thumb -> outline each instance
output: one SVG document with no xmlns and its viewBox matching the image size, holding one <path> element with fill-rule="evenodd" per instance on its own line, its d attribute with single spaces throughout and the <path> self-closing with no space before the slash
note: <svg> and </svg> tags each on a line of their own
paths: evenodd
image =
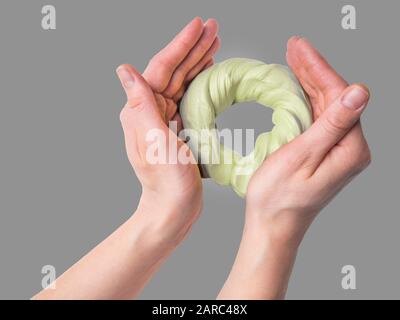
<svg viewBox="0 0 400 320">
<path fill-rule="evenodd" d="M 127 102 L 121 113 L 121 118 L 123 125 L 128 124 L 139 124 L 145 127 L 154 127 L 161 120 L 161 116 L 158 110 L 153 92 L 150 87 L 140 73 L 130 65 L 124 64 L 119 66 L 116 71 L 127 97 Z"/>
<path fill-rule="evenodd" d="M 153 92 L 150 87 L 138 71 L 130 65 L 125 64 L 118 67 L 116 71 L 127 96 L 127 102 L 121 111 L 120 118 L 125 138 L 125 142 L 129 159 L 136 163 L 139 159 L 143 162 L 146 153 L 149 137 L 154 130 L 165 132 L 166 126 L 162 120 L 161 115 L 158 109 Z"/>
<path fill-rule="evenodd" d="M 329 151 L 348 133 L 359 119 L 367 104 L 369 99 L 369 92 L 368 88 L 360 84 L 354 84 L 347 87 L 342 93 L 322 114 L 309 129 L 305 131 L 302 137 L 302 140 L 306 145 L 311 154 L 311 161 L 317 161 L 322 160 Z"/>
</svg>

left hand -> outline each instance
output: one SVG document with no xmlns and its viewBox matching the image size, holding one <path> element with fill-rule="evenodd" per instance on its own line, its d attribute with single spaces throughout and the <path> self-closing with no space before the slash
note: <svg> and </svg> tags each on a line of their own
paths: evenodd
<svg viewBox="0 0 400 320">
<path fill-rule="evenodd" d="M 305 38 L 292 37 L 288 43 L 287 62 L 310 98 L 315 122 L 308 130 L 272 154 L 260 167 L 250 181 L 246 201 L 247 211 L 249 220 L 264 221 L 272 233 L 286 240 L 294 240 L 294 244 L 298 245 L 303 235 L 315 217 L 352 178 L 363 170 L 370 163 L 370 152 L 362 131 L 359 119 L 367 104 L 369 97 L 369 91 L 364 85 L 358 84 L 348 85 Z"/>
<path fill-rule="evenodd" d="M 285 295 L 298 247 L 307 229 L 320 211 L 352 178 L 363 170 L 370 163 L 370 152 L 362 132 L 359 120 L 369 98 L 369 91 L 365 86 L 357 84 L 349 86 L 322 57 L 307 40 L 294 37 L 288 41 L 287 62 L 310 98 L 315 122 L 304 133 L 271 154 L 257 170 L 249 182 L 246 198 L 246 217 L 242 240 L 232 271 L 218 297 L 222 299 L 282 299 Z"/>
</svg>

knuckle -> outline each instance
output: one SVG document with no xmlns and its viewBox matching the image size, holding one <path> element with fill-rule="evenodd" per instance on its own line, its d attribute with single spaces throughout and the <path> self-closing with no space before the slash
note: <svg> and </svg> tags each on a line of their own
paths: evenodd
<svg viewBox="0 0 400 320">
<path fill-rule="evenodd" d="M 186 75 L 188 72 L 189 71 L 187 66 L 183 66 L 182 68 L 178 68 L 175 72 L 174 75 L 176 82 L 176 90 L 181 86 L 185 79 Z"/>
<path fill-rule="evenodd" d="M 285 166 L 289 167 L 290 168 L 295 169 L 299 167 L 303 164 L 304 160 L 304 156 L 301 152 L 300 154 L 296 152 L 287 152 L 285 159 Z"/>
<path fill-rule="evenodd" d="M 173 82 L 175 83 L 171 83 L 163 93 L 163 95 L 169 99 L 172 99 L 175 95 L 179 89 L 179 85 L 181 84 Z"/>
<path fill-rule="evenodd" d="M 132 108 L 138 108 L 134 106 L 133 107 L 131 103 L 127 102 L 120 112 L 119 117 L 121 124 L 124 126 L 132 122 L 133 119 Z"/>
<path fill-rule="evenodd" d="M 153 56 L 149 61 L 148 65 L 151 66 L 157 66 L 161 63 L 160 62 L 159 54 L 157 54 Z"/>
<path fill-rule="evenodd" d="M 371 162 L 372 159 L 370 150 L 367 144 L 365 143 L 356 148 L 348 151 L 348 156 L 351 160 L 349 162 L 350 171 L 354 173 L 355 176 L 367 168 Z"/>
<path fill-rule="evenodd" d="M 144 90 L 138 90 L 133 97 L 129 98 L 126 103 L 124 108 L 127 109 L 126 113 L 132 113 L 132 110 L 135 110 L 135 112 L 139 112 L 143 109 L 145 105 L 151 103 L 147 98 L 147 92 Z"/>
<path fill-rule="evenodd" d="M 358 169 L 361 171 L 368 167 L 372 160 L 371 153 L 371 152 L 367 144 L 365 144 L 363 149 L 360 151 L 358 155 L 359 163 Z"/>
<path fill-rule="evenodd" d="M 193 69 L 189 70 L 189 71 L 185 77 L 183 82 L 183 86 L 187 86 L 193 79 L 201 70 L 201 69 L 196 66 Z"/>
<path fill-rule="evenodd" d="M 331 113 L 326 117 L 325 121 L 321 122 L 324 128 L 329 134 L 336 135 L 339 133 L 341 133 L 347 129 L 347 122 L 341 117 L 336 113 Z"/>
<path fill-rule="evenodd" d="M 188 37 L 183 37 L 177 45 L 182 51 L 186 51 L 187 49 L 192 47 L 193 43 L 192 45 L 192 40 Z"/>
<path fill-rule="evenodd" d="M 171 72 L 170 62 L 158 54 L 157 54 L 150 60 L 149 65 L 150 65 L 154 67 L 161 73 L 167 73 Z"/>
<path fill-rule="evenodd" d="M 310 154 L 307 148 L 303 148 L 304 142 L 299 136 L 298 138 L 292 141 L 285 145 L 279 150 L 277 152 L 281 151 L 284 156 L 285 161 L 283 162 L 285 167 L 296 170 L 306 165 L 310 160 Z"/>
<path fill-rule="evenodd" d="M 120 112 L 119 116 L 120 122 L 124 125 L 127 121 L 128 123 L 128 114 L 126 109 L 126 105 Z"/>
<path fill-rule="evenodd" d="M 200 42 L 199 44 L 198 42 L 198 47 L 197 47 L 199 51 L 199 52 L 203 53 L 203 55 L 205 54 L 210 47 L 210 43 L 206 42 Z"/>
</svg>

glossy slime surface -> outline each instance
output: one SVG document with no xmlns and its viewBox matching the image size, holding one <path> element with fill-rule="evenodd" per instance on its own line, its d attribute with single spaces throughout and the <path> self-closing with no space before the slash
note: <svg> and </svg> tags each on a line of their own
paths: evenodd
<svg viewBox="0 0 400 320">
<path fill-rule="evenodd" d="M 203 174 L 208 176 L 221 185 L 230 185 L 239 196 L 244 197 L 246 193 L 248 183 L 252 175 L 264 160 L 274 151 L 300 134 L 310 126 L 312 122 L 311 108 L 301 87 L 289 69 L 285 66 L 277 64 L 266 64 L 260 61 L 242 58 L 232 58 L 216 64 L 202 72 L 193 80 L 181 101 L 180 112 L 184 127 L 188 132 L 190 148 L 202 167 Z M 243 157 L 236 152 L 220 143 L 218 133 L 216 129 L 216 117 L 236 103 L 254 101 L 260 104 L 273 109 L 272 121 L 274 125 L 273 129 L 258 136 L 255 143 L 254 150 L 248 155 Z"/>
</svg>

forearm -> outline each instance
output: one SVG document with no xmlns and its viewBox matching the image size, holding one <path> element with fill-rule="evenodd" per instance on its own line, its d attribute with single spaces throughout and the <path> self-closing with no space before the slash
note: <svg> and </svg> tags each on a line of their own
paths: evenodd
<svg viewBox="0 0 400 320">
<path fill-rule="evenodd" d="M 237 256 L 229 276 L 217 298 L 220 299 L 283 299 L 286 292 L 290 275 L 295 261 L 297 250 L 297 245 L 283 241 L 283 239 L 277 238 L 262 225 L 250 223 L 246 221 L 244 229 L 243 236 Z"/>
<path fill-rule="evenodd" d="M 142 204 L 131 217 L 113 233 L 57 279 L 55 289 L 45 289 L 33 298 L 38 299 L 127 299 L 136 297 L 148 281 L 178 244 L 184 235 L 174 235 L 169 228 L 167 217 L 171 215 L 170 209 L 164 208 L 164 212 L 148 212 L 151 208 Z"/>
</svg>

